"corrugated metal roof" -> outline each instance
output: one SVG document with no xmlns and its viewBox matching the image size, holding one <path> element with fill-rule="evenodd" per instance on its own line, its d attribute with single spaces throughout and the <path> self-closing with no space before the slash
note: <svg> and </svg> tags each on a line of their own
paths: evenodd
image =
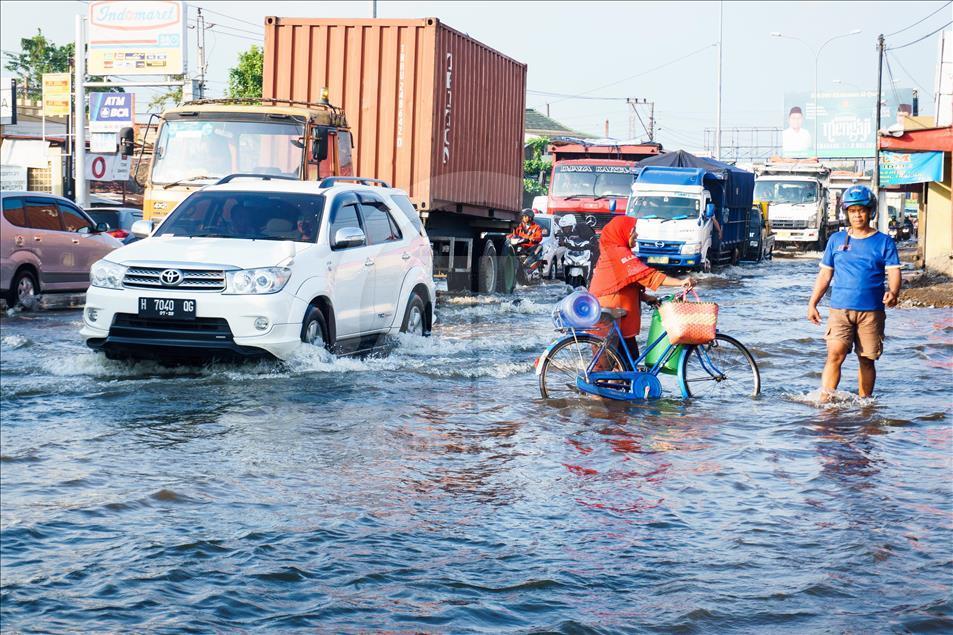
<svg viewBox="0 0 953 635">
<path fill-rule="evenodd" d="M 524 128 L 525 134 L 534 134 L 547 137 L 568 135 L 584 138 L 592 138 L 592 135 L 587 134 L 575 131 L 531 108 L 525 109 L 525 121 Z"/>
</svg>

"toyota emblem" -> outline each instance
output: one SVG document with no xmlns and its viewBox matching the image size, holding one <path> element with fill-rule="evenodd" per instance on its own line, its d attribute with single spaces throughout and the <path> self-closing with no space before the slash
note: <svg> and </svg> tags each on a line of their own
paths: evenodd
<svg viewBox="0 0 953 635">
<path fill-rule="evenodd" d="M 177 286 L 182 282 L 183 278 L 181 271 L 174 269 L 166 269 L 160 273 L 160 280 L 164 286 Z"/>
<path fill-rule="evenodd" d="M 655 247 L 659 248 L 663 248 L 665 245 L 664 241 L 656 241 L 655 243 Z"/>
</svg>

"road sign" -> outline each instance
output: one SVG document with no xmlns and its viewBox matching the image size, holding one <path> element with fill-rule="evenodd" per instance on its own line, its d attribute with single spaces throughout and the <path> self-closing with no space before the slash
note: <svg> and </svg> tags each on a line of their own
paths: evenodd
<svg viewBox="0 0 953 635">
<path fill-rule="evenodd" d="M 71 73 L 44 73 L 42 77 L 43 87 L 43 115 L 48 117 L 61 116 L 66 116 L 70 115 L 71 95 Z"/>
<path fill-rule="evenodd" d="M 88 2 L 88 51 L 87 72 L 91 75 L 177 75 L 186 73 L 186 22 L 187 8 L 185 2 L 153 0 L 112 0 Z"/>
<path fill-rule="evenodd" d="M 128 180 L 129 176 L 130 161 L 128 157 L 122 157 L 118 154 L 93 154 L 91 153 L 86 155 L 85 175 L 87 180 L 102 181 L 123 181 Z"/>
<path fill-rule="evenodd" d="M 89 105 L 90 119 L 89 129 L 91 133 L 108 132 L 118 132 L 124 127 L 133 126 L 135 108 L 134 93 L 104 92 L 90 93 L 90 101 Z"/>
</svg>

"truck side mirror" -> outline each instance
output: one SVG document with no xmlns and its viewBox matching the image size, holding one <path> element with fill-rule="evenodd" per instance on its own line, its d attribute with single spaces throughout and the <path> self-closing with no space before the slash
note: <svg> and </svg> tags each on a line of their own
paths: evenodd
<svg viewBox="0 0 953 635">
<path fill-rule="evenodd" d="M 610 200 L 609 205 L 609 210 L 612 214 L 616 211 L 617 207 L 617 202 L 614 198 Z"/>
<path fill-rule="evenodd" d="M 123 157 L 133 156 L 134 152 L 134 131 L 132 127 L 124 127 L 119 132 L 119 145 L 120 155 Z"/>
<path fill-rule="evenodd" d="M 320 162 L 326 159 L 328 155 L 328 141 L 329 139 L 328 128 L 316 128 L 316 134 L 312 140 L 311 149 L 311 162 Z"/>
<path fill-rule="evenodd" d="M 714 203 L 707 203 L 705 210 L 705 219 L 711 219 L 715 214 L 716 209 Z"/>
</svg>

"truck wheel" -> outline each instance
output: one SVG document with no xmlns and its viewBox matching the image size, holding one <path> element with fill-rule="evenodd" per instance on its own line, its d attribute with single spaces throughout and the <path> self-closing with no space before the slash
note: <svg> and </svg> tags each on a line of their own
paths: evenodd
<svg viewBox="0 0 953 635">
<path fill-rule="evenodd" d="M 479 260 L 478 284 L 477 291 L 481 293 L 492 293 L 496 291 L 497 287 L 497 252 L 495 247 L 491 241 L 486 241 L 484 248 L 483 253 Z"/>
<path fill-rule="evenodd" d="M 504 243 L 501 255 L 499 257 L 497 271 L 497 291 L 506 294 L 512 293 L 515 288 L 517 280 L 517 273 L 520 266 L 515 251 L 509 243 Z"/>
<path fill-rule="evenodd" d="M 304 344 L 320 347 L 330 350 L 331 344 L 329 338 L 327 324 L 323 314 L 317 307 L 312 305 L 308 309 L 302 324 L 301 339 Z"/>
<path fill-rule="evenodd" d="M 740 262 L 740 250 L 738 247 L 734 247 L 731 252 L 730 257 L 730 265 L 735 266 Z"/>
</svg>

